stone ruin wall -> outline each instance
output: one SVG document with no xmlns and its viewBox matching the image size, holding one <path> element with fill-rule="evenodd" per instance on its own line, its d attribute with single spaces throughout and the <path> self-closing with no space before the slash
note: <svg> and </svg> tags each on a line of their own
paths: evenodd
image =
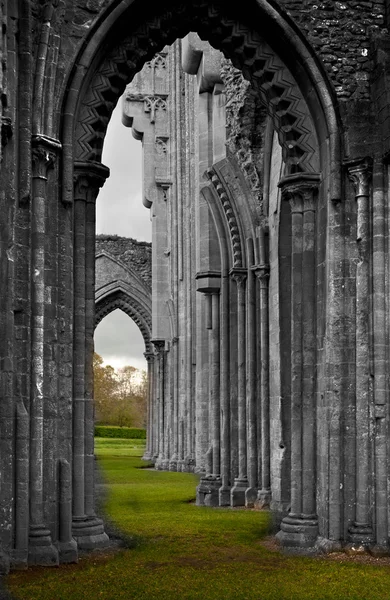
<svg viewBox="0 0 390 600">
<path fill-rule="evenodd" d="M 104 251 L 118 259 L 128 267 L 139 275 L 151 291 L 152 281 L 152 247 L 151 243 L 115 235 L 100 234 L 96 236 L 96 255 Z"/>
</svg>

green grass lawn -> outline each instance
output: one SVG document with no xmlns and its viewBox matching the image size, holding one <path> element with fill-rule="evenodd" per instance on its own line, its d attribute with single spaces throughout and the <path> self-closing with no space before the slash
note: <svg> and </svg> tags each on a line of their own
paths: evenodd
<svg viewBox="0 0 390 600">
<path fill-rule="evenodd" d="M 87 600 L 99 598 L 110 600 L 121 598 L 144 600 L 309 600 L 335 599 L 346 600 L 390 599 L 390 567 L 317 559 L 287 557 L 264 548 L 260 541 L 267 533 L 267 514 L 258 511 L 200 508 L 193 503 L 197 478 L 190 474 L 160 472 L 138 467 L 146 466 L 141 459 L 143 446 L 131 440 L 98 440 L 96 445 L 109 490 L 106 509 L 110 518 L 123 532 L 134 539 L 134 548 L 119 551 L 115 554 L 92 555 L 82 558 L 78 565 L 64 565 L 57 569 L 33 568 L 26 572 L 12 573 L 7 579 L 9 589 L 15 598 L 34 600 Z"/>
</svg>

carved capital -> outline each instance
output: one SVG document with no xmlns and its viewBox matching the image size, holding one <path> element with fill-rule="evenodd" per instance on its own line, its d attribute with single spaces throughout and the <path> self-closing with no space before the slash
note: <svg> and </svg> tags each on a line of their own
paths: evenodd
<svg viewBox="0 0 390 600">
<path fill-rule="evenodd" d="M 152 352 L 146 352 L 145 351 L 144 356 L 148 364 L 151 363 L 153 363 L 155 358 L 155 354 Z"/>
<path fill-rule="evenodd" d="M 365 157 L 367 158 L 350 161 L 344 164 L 348 170 L 348 176 L 351 182 L 353 183 L 355 191 L 355 197 L 364 196 L 369 196 L 369 188 L 372 175 L 372 159 L 369 157 Z"/>
<path fill-rule="evenodd" d="M 289 175 L 281 179 L 278 185 L 282 193 L 282 198 L 289 201 L 292 213 L 300 213 L 308 211 L 315 211 L 316 205 L 315 197 L 320 183 L 320 175 L 315 173 L 297 173 L 299 174 Z"/>
<path fill-rule="evenodd" d="M 231 278 L 236 282 L 238 288 L 244 288 L 247 277 L 247 273 L 246 269 L 242 269 L 234 268 L 230 271 Z"/>
<path fill-rule="evenodd" d="M 152 339 L 151 342 L 154 345 L 157 355 L 160 356 L 162 355 L 165 349 L 165 345 L 166 343 L 164 339 Z"/>
<path fill-rule="evenodd" d="M 61 149 L 61 144 L 56 140 L 47 136 L 39 135 L 32 136 L 32 156 L 33 178 L 37 178 L 46 180 L 49 169 L 53 168 L 58 154 Z"/>
<path fill-rule="evenodd" d="M 100 163 L 92 161 L 77 161 L 74 166 L 74 199 L 89 202 L 95 202 L 100 188 L 105 182 L 109 175 L 109 168 Z"/>
<path fill-rule="evenodd" d="M 268 283 L 270 275 L 270 268 L 269 264 L 260 264 L 262 265 L 257 265 L 253 267 L 252 268 L 256 276 L 260 283 L 261 287 L 269 285 L 268 284 Z"/>
</svg>

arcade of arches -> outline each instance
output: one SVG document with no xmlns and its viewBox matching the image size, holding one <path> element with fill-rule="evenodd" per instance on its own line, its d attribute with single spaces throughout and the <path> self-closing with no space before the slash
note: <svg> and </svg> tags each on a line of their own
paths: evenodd
<svg viewBox="0 0 390 600">
<path fill-rule="evenodd" d="M 89 0 L 2 0 L 0 43 L 1 130 L 0 233 L 0 569 L 77 561 L 78 550 L 107 544 L 103 520 L 95 514 L 92 363 L 94 322 L 119 306 L 137 322 L 145 339 L 150 384 L 146 457 L 155 461 L 156 468 L 199 472 L 198 504 L 270 507 L 280 544 L 288 552 L 315 552 L 362 545 L 374 553 L 390 553 L 389 330 L 389 226 L 388 193 L 390 73 L 387 2 L 296 2 L 292 0 L 191 1 Z M 152 224 L 152 281 L 113 251 L 95 250 L 95 200 L 110 171 L 101 162 L 102 145 L 112 110 L 124 91 L 123 121 L 144 144 L 144 204 L 150 209 Z"/>
</svg>

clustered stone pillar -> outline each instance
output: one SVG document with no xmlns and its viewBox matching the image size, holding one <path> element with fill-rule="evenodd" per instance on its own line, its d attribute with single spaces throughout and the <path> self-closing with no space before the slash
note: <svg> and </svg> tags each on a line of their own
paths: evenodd
<svg viewBox="0 0 390 600">
<path fill-rule="evenodd" d="M 44 471 L 43 450 L 44 401 L 43 393 L 44 377 L 44 318 L 45 284 L 46 184 L 49 170 L 53 165 L 60 147 L 59 143 L 45 136 L 38 135 L 33 138 L 33 164 L 32 187 L 31 226 L 31 262 L 32 280 L 31 285 L 32 307 L 31 335 L 32 351 L 31 388 L 30 419 L 30 515 L 28 564 L 50 565 L 59 563 L 58 551 L 52 543 L 50 531 L 44 524 L 43 499 Z"/>
<path fill-rule="evenodd" d="M 357 245 L 358 259 L 356 267 L 356 409 L 355 413 L 356 431 L 356 492 L 355 521 L 349 529 L 351 543 L 369 544 L 373 542 L 373 531 L 370 512 L 370 473 L 371 469 L 370 460 L 370 338 L 370 275 L 369 271 L 370 251 L 370 204 L 369 199 L 370 183 L 372 171 L 370 162 L 367 160 L 349 165 L 349 176 L 354 185 L 357 205 Z"/>
<path fill-rule="evenodd" d="M 316 348 L 315 324 L 316 288 L 315 284 L 316 266 L 315 230 L 316 198 L 320 177 L 316 174 L 303 173 L 287 176 L 278 183 L 284 198 L 290 200 L 291 212 L 292 257 L 291 272 L 291 509 L 289 515 L 283 519 L 278 537 L 286 549 L 306 549 L 314 547 L 318 534 L 318 521 L 316 513 L 315 457 L 316 453 L 315 419 L 316 413 L 315 396 Z"/>
<path fill-rule="evenodd" d="M 94 420 L 93 395 L 93 338 L 95 321 L 94 306 L 95 264 L 95 203 L 98 191 L 109 174 L 108 168 L 99 163 L 87 162 L 75 163 L 74 174 L 75 187 L 74 192 L 74 366 L 73 371 L 74 391 L 73 404 L 73 511 L 72 532 L 79 548 L 90 548 L 106 544 L 108 540 L 102 521 L 96 517 L 94 507 L 94 456 L 93 452 Z"/>
<path fill-rule="evenodd" d="M 237 382 L 238 400 L 238 477 L 235 478 L 234 485 L 231 490 L 231 505 L 232 507 L 245 505 L 245 493 L 248 488 L 247 467 L 246 397 L 246 332 L 245 321 L 246 299 L 246 282 L 247 274 L 244 269 L 235 268 L 231 273 L 233 279 L 236 283 L 237 289 L 237 366 L 238 384 Z"/>
</svg>

